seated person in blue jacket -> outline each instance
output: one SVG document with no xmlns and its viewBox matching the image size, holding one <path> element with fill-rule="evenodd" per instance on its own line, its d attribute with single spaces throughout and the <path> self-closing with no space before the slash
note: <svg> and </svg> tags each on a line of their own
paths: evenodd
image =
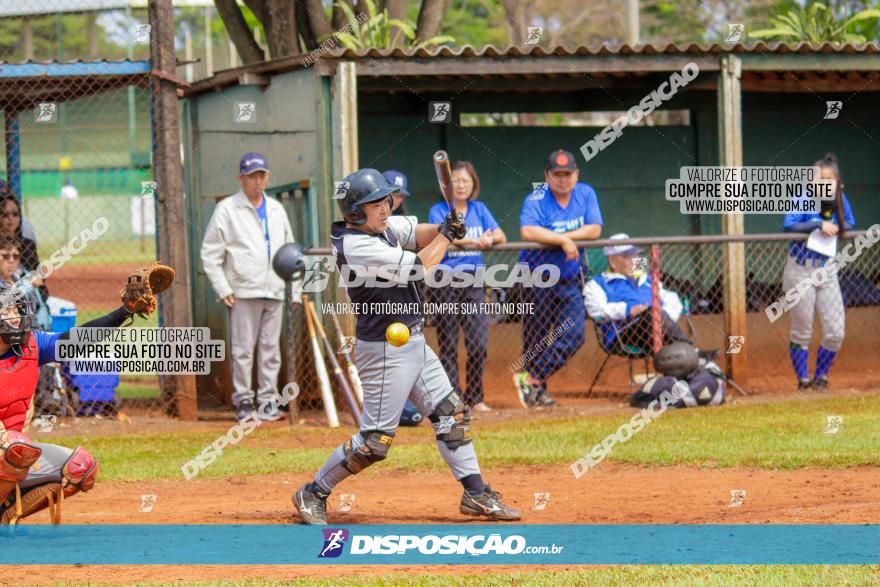
<svg viewBox="0 0 880 587">
<path fill-rule="evenodd" d="M 636 267 L 634 259 L 643 255 L 641 248 L 628 244 L 606 246 L 602 249 L 608 261 L 609 269 L 588 282 L 583 290 L 587 315 L 596 322 L 604 322 L 603 328 L 604 340 L 600 341 L 605 349 L 611 348 L 615 335 L 613 325 L 617 324 L 622 343 L 650 351 L 652 347 L 652 278 L 645 268 Z M 673 342 L 691 342 L 676 323 L 682 312 L 682 305 L 678 295 L 665 289 L 660 283 L 660 298 L 662 311 L 661 326 L 664 346 Z M 610 240 L 626 240 L 630 238 L 626 233 L 619 233 L 610 237 Z"/>
</svg>

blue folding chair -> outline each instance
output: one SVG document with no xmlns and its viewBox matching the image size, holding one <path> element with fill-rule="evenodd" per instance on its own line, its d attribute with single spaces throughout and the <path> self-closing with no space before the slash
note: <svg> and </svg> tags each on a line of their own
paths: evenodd
<svg viewBox="0 0 880 587">
<path fill-rule="evenodd" d="M 618 356 L 627 359 L 629 368 L 629 378 L 630 392 L 634 388 L 633 362 L 639 359 L 644 359 L 646 372 L 648 371 L 648 363 L 647 358 L 651 353 L 650 349 L 626 343 L 622 340 L 621 333 L 634 325 L 638 318 L 634 318 L 628 321 L 621 320 L 617 321 L 606 320 L 600 321 L 593 320 L 596 337 L 600 346 L 606 354 L 605 358 L 602 363 L 590 386 L 586 395 L 588 398 L 592 393 L 595 385 L 605 368 L 611 356 Z"/>
</svg>

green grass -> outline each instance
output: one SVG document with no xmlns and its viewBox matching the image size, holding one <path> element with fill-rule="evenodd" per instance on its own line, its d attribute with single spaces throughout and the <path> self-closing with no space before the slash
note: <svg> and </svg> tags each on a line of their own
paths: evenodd
<svg viewBox="0 0 880 587">
<path fill-rule="evenodd" d="M 711 467 L 749 467 L 771 469 L 792 469 L 810 466 L 839 467 L 880 464 L 880 428 L 876 414 L 880 413 L 880 395 L 752 405 L 735 405 L 709 409 L 670 410 L 628 441 L 615 447 L 607 460 L 647 466 L 661 466 L 681 464 Z M 630 418 L 634 411 L 613 415 L 557 418 L 475 425 L 474 436 L 483 466 L 568 464 L 586 454 L 590 448 Z M 181 476 L 179 468 L 223 432 L 179 432 L 154 435 L 124 435 L 54 438 L 60 444 L 88 446 L 102 461 L 102 478 L 140 480 Z M 293 429 L 258 429 L 235 447 L 224 449 L 224 455 L 199 475 L 205 478 L 220 478 L 243 474 L 302 473 L 318 469 L 331 449 L 344 439 L 347 432 L 329 433 L 323 429 Z M 400 436 L 422 435 L 426 442 L 395 445 L 392 459 L 364 474 L 380 474 L 390 466 L 403 469 L 442 470 L 444 466 L 426 429 L 401 431 Z M 321 447 L 272 449 L 272 440 L 293 437 Z M 823 434 L 827 414 L 844 416 L 844 427 L 838 434 Z"/>
<path fill-rule="evenodd" d="M 324 587 L 347 586 L 382 587 L 406 586 L 411 587 L 478 585 L 491 587 L 512 585 L 523 586 L 589 585 L 615 587 L 621 585 L 655 585 L 689 587 L 695 585 L 718 586 L 743 585 L 760 585 L 764 587 L 779 587 L 825 585 L 867 585 L 880 583 L 880 567 L 863 565 L 843 566 L 774 565 L 762 566 L 747 565 L 715 566 L 657 566 L 602 567 L 581 571 L 536 571 L 474 575 L 434 575 L 410 573 L 406 574 L 390 574 L 371 577 L 335 577 L 331 579 L 310 578 L 275 580 L 261 579 L 202 581 L 174 581 L 178 587 L 259 587 L 306 586 Z M 168 582 L 127 582 L 128 585 L 157 587 Z M 77 583 L 59 582 L 55 585 L 88 585 L 96 587 L 103 583 Z"/>
<path fill-rule="evenodd" d="M 78 310 L 76 323 L 79 327 L 87 322 L 104 315 L 114 310 L 122 305 L 121 300 L 119 305 L 115 307 L 110 307 L 102 309 Z M 146 319 L 138 317 L 134 317 L 134 323 L 130 326 L 137 327 L 158 327 L 158 312 L 149 315 Z"/>
<path fill-rule="evenodd" d="M 137 376 L 125 375 L 117 389 L 118 396 L 123 399 L 138 399 L 157 398 L 161 395 L 158 385 L 158 377 L 153 375 L 147 376 Z"/>
</svg>

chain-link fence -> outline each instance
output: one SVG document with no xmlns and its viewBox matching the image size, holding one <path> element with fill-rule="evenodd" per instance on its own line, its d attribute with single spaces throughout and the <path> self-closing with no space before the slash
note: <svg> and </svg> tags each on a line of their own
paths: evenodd
<svg viewBox="0 0 880 587">
<path fill-rule="evenodd" d="M 510 277 L 521 258 L 523 243 L 512 243 L 481 253 L 487 268 L 504 266 L 492 278 L 512 285 L 499 287 L 442 288 L 422 286 L 422 299 L 434 312 L 426 315 L 426 337 L 466 397 L 473 403 L 484 401 L 492 406 L 511 407 L 519 405 L 512 378 L 519 370 L 548 376 L 548 391 L 563 402 L 577 401 L 590 395 L 623 397 L 654 371 L 650 361 L 656 331 L 662 344 L 681 339 L 689 340 L 727 370 L 734 354 L 745 354 L 747 368 L 737 376 L 746 389 L 760 393 L 787 392 L 797 387 L 793 357 L 811 379 L 826 372 L 832 387 L 864 387 L 880 383 L 880 373 L 872 359 L 880 342 L 880 331 L 869 326 L 880 322 L 880 251 L 858 233 L 848 233 L 837 275 L 822 269 L 824 261 L 804 246 L 807 235 L 752 235 L 741 237 L 646 238 L 588 243 L 580 268 L 553 287 L 524 287 L 530 279 L 540 279 L 536 271 L 522 278 Z M 724 260 L 726 246 L 744 248 L 744 288 L 735 288 L 731 312 L 743 306 L 745 331 L 729 332 L 725 313 L 724 276 L 735 270 Z M 302 388 L 300 408 L 315 409 L 322 405 L 308 346 L 299 346 L 297 372 Z M 799 301 L 787 310 L 786 292 L 806 279 Z M 533 251 L 537 264 L 557 262 L 550 251 Z M 606 257 L 604 247 L 614 246 L 622 253 Z M 332 320 L 325 316 L 328 332 L 336 339 Z M 344 335 L 354 335 L 353 329 L 343 320 Z M 337 389 L 336 404 L 342 412 L 344 403 Z M 808 351 L 792 351 L 792 340 Z M 659 276 L 658 287 L 653 289 L 654 276 Z M 659 301 L 662 313 L 653 315 Z"/>
<path fill-rule="evenodd" d="M 120 307 L 120 292 L 129 273 L 156 260 L 156 227 L 152 165 L 150 30 L 146 9 L 129 10 L 127 3 L 61 2 L 0 4 L 0 27 L 7 42 L 0 42 L 0 55 L 4 62 L 0 85 L 4 134 L 2 190 L 0 194 L 0 251 L 3 282 L 14 283 L 40 266 L 50 274 L 30 296 L 37 330 L 64 331 Z M 163 407 L 156 375 L 73 375 L 63 362 L 42 367 L 36 402 L 37 414 L 53 415 L 114 413 L 119 409 L 160 411 Z M 155 314 L 148 322 L 138 320 L 137 326 L 156 326 Z"/>
</svg>

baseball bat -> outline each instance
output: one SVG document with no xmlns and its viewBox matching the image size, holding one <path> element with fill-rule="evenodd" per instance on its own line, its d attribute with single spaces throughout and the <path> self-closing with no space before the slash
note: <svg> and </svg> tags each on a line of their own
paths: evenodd
<svg viewBox="0 0 880 587">
<path fill-rule="evenodd" d="M 350 411 L 358 428 L 361 424 L 360 411 L 357 402 L 354 397 L 351 387 L 342 371 L 338 362 L 335 356 L 334 351 L 328 339 L 318 315 L 315 305 L 312 301 L 308 301 L 307 305 L 324 346 L 330 365 L 337 382 L 342 390 Z"/>
<path fill-rule="evenodd" d="M 840 182 L 840 178 L 838 178 L 837 187 L 835 194 L 836 212 L 836 216 L 839 230 L 838 237 L 837 250 L 840 251 L 843 244 L 843 240 L 845 236 L 846 229 L 845 224 L 845 212 L 842 195 L 843 189 L 842 183 Z"/>
<path fill-rule="evenodd" d="M 356 396 L 360 404 L 363 405 L 363 387 L 359 376 L 359 372 L 352 358 L 351 354 L 346 347 L 343 331 L 335 313 L 330 313 L 337 333 L 349 376 Z"/>
<path fill-rule="evenodd" d="M 339 423 L 338 416 L 327 371 L 316 335 L 315 328 L 308 308 L 309 300 L 307 295 L 303 294 L 302 297 L 305 310 L 307 325 L 313 353 L 316 373 L 319 381 L 322 399 L 324 406 L 328 424 L 332 428 L 339 427 Z"/>
<path fill-rule="evenodd" d="M 433 158 L 435 170 L 439 186 L 443 196 L 452 211 L 454 210 L 451 168 L 448 153 L 444 150 L 439 150 L 434 153 Z"/>
</svg>

